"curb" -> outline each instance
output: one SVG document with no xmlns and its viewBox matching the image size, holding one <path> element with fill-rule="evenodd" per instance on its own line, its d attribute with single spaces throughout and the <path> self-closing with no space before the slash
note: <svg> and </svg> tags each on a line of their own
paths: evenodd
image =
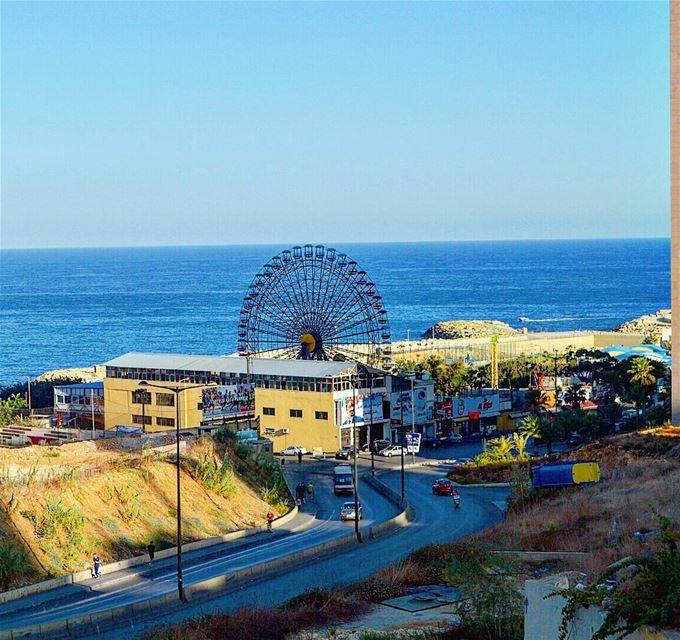
<svg viewBox="0 0 680 640">
<path fill-rule="evenodd" d="M 41 593 L 71 584 L 83 584 L 93 576 L 90 569 L 75 572 L 61 577 L 48 580 L 5 592 L 0 594 L 0 604 L 20 599 L 27 596 Z M 186 553 L 253 536 L 266 531 L 268 527 L 264 524 L 258 526 L 240 530 L 182 545 L 182 552 Z M 147 554 L 132 557 L 101 566 L 101 574 L 105 576 L 126 569 L 149 563 Z M 298 508 L 295 504 L 287 513 L 275 519 L 271 524 L 274 529 L 284 526 L 298 515 Z M 159 551 L 155 555 L 156 561 L 177 556 L 177 546 Z M 4 637 L 0 630 L 0 640 Z M 286 481 L 286 485 L 290 493 L 290 488 Z M 121 576 L 121 580 L 129 576 Z"/>
<path fill-rule="evenodd" d="M 149 618 L 161 607 L 167 612 L 181 608 L 182 604 L 175 591 L 145 600 L 105 611 L 12 630 L 0 630 L 0 640 L 14 640 L 70 638 L 92 632 L 94 626 L 98 631 Z M 187 586 L 184 592 L 191 603 L 198 603 L 212 598 L 217 595 L 243 586 L 264 576 L 270 577 L 281 573 L 293 566 L 299 567 L 309 563 L 313 560 L 359 544 L 353 532 L 346 535 L 314 546 L 278 559 L 248 567 L 231 573 L 207 579 Z M 399 495 L 377 479 L 369 476 L 361 477 L 379 492 L 402 509 L 399 514 L 382 523 L 368 528 L 368 539 L 372 540 L 393 530 L 406 526 L 414 517 L 415 512 L 406 499 L 402 505 Z M 298 508 L 279 518 L 283 519 Z"/>
</svg>

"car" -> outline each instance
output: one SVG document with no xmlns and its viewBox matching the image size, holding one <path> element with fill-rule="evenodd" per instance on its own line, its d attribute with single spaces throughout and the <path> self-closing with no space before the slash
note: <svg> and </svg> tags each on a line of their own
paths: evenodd
<svg viewBox="0 0 680 640">
<path fill-rule="evenodd" d="M 570 436 L 570 437 L 568 442 L 569 446 L 577 446 L 581 444 L 582 444 L 582 439 L 581 435 L 577 432 L 573 432 Z"/>
<path fill-rule="evenodd" d="M 459 443 L 463 441 L 463 436 L 459 433 L 455 433 L 455 432 L 448 435 L 445 439 L 445 441 L 451 443 Z"/>
<path fill-rule="evenodd" d="M 354 457 L 354 451 L 355 449 L 353 445 L 345 446 L 338 450 L 335 454 L 335 459 L 344 459 L 348 460 Z"/>
<path fill-rule="evenodd" d="M 454 487 L 452 482 L 446 478 L 439 478 L 433 482 L 432 487 L 432 491 L 433 495 L 453 495 Z"/>
<path fill-rule="evenodd" d="M 390 446 L 392 446 L 392 442 L 388 440 L 383 439 L 373 440 L 373 445 L 375 453 L 379 453 L 384 449 Z M 367 443 L 361 447 L 361 451 L 366 452 L 371 452 L 371 445 Z"/>
<path fill-rule="evenodd" d="M 407 455 L 407 449 L 396 445 L 392 445 L 385 448 L 381 451 L 379 453 L 380 456 L 388 457 L 397 456 L 401 456 L 402 454 Z"/>
<path fill-rule="evenodd" d="M 469 458 L 457 458 L 453 466 L 457 467 L 473 463 L 474 461 L 473 459 Z"/>
<path fill-rule="evenodd" d="M 307 450 L 303 447 L 298 446 L 294 445 L 290 445 L 280 452 L 280 455 L 287 456 L 297 456 L 299 452 L 304 455 L 307 454 Z"/>
<path fill-rule="evenodd" d="M 349 501 L 342 504 L 340 511 L 340 521 L 351 520 L 356 520 L 355 505 L 354 501 Z M 363 517 L 362 506 L 360 502 L 358 505 L 358 518 L 360 521 Z"/>
</svg>

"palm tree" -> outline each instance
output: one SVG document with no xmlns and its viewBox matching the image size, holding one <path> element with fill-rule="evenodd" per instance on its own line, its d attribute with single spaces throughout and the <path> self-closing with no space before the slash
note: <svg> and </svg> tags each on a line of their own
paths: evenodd
<svg viewBox="0 0 680 640">
<path fill-rule="evenodd" d="M 522 433 L 514 432 L 512 436 L 512 440 L 519 460 L 526 460 L 528 457 L 526 451 L 528 440 L 530 436 L 526 433 Z"/>
<path fill-rule="evenodd" d="M 520 433 L 528 439 L 529 437 L 533 438 L 534 455 L 538 457 L 538 440 L 541 436 L 543 419 L 540 415 L 533 413 L 525 417 L 520 428 Z"/>
<path fill-rule="evenodd" d="M 640 407 L 642 408 L 643 420 L 645 415 L 645 396 L 648 388 L 656 383 L 656 378 L 653 363 L 646 358 L 642 357 L 636 357 L 631 360 L 631 367 L 627 370 L 631 377 L 631 382 L 640 386 L 639 398 L 639 402 L 636 402 L 636 408 L 638 416 L 638 427 L 639 425 L 639 419 Z"/>
<path fill-rule="evenodd" d="M 506 436 L 501 436 L 487 441 L 488 453 L 494 460 L 503 461 L 510 459 L 512 450 L 514 446 L 512 440 Z"/>
<path fill-rule="evenodd" d="M 564 394 L 564 399 L 565 403 L 570 404 L 574 410 L 579 408 L 581 403 L 585 401 L 586 397 L 585 391 L 582 385 L 579 385 L 570 387 Z"/>
<path fill-rule="evenodd" d="M 548 395 L 541 389 L 535 389 L 527 393 L 526 400 L 527 405 L 530 411 L 534 413 L 539 413 L 544 410 L 549 406 L 550 402 Z"/>
</svg>

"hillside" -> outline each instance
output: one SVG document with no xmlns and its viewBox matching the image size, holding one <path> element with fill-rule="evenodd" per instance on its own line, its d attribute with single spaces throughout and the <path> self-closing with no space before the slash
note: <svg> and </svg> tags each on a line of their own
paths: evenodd
<svg viewBox="0 0 680 640">
<path fill-rule="evenodd" d="M 86 442 L 69 444 L 58 447 L 36 447 L 0 450 L 0 466 L 3 476 L 0 486 L 0 526 L 4 540 L 11 540 L 27 549 L 32 570 L 19 578 L 13 586 L 64 574 L 88 567 L 92 553 L 99 553 L 104 563 L 141 554 L 152 539 L 159 550 L 174 545 L 176 525 L 176 466 L 168 453 L 130 452 L 122 450 L 120 441 L 108 440 L 102 443 Z M 182 459 L 183 541 L 188 542 L 264 523 L 267 511 L 272 507 L 279 513 L 286 512 L 285 491 L 281 485 L 276 463 L 246 462 L 246 450 L 204 438 L 190 442 Z"/>
<path fill-rule="evenodd" d="M 680 482 L 680 429 L 661 428 L 643 433 L 617 436 L 584 446 L 567 454 L 570 459 L 598 460 L 604 477 L 601 482 L 591 486 L 539 492 L 523 505 L 510 511 L 505 521 L 477 536 L 499 549 L 515 549 L 529 551 L 584 551 L 593 553 L 588 569 L 596 571 L 623 557 L 656 548 L 660 522 L 654 512 L 667 516 L 674 522 L 680 521 L 680 503 L 677 499 L 677 487 Z"/>
</svg>

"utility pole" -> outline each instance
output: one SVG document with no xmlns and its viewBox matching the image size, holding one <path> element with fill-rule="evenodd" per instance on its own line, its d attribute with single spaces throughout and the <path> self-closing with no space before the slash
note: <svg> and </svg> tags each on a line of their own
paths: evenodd
<svg viewBox="0 0 680 640">
<path fill-rule="evenodd" d="M 415 379 L 416 373 L 415 371 L 411 373 L 411 420 L 412 434 L 415 434 L 415 391 L 414 393 L 415 385 Z M 413 456 L 413 463 L 415 463 L 415 452 L 412 452 Z M 413 439 L 411 441 L 413 444 Z"/>
<path fill-rule="evenodd" d="M 369 386 L 370 416 L 370 422 L 368 436 L 369 447 L 371 455 L 371 475 L 375 477 L 375 444 L 373 441 L 372 429 L 373 425 L 373 373 L 369 371 Z"/>
<path fill-rule="evenodd" d="M 401 503 L 403 504 L 405 497 L 405 480 L 404 457 L 404 398 L 403 391 L 400 391 L 400 411 L 401 415 L 400 424 L 400 438 L 401 460 Z"/>
<path fill-rule="evenodd" d="M 92 434 L 92 438 L 94 441 L 95 437 L 95 426 L 94 403 L 94 388 L 91 388 L 90 401 L 91 399 L 90 405 L 91 403 L 91 416 Z M 144 406 L 143 404 L 142 407 Z"/>
<path fill-rule="evenodd" d="M 27 397 L 28 413 L 28 417 L 30 418 L 32 411 L 31 385 L 31 378 L 27 376 Z"/>
<path fill-rule="evenodd" d="M 352 420 L 353 420 L 353 433 L 354 473 L 354 486 L 355 534 L 359 543 L 362 543 L 362 538 L 359 529 L 359 506 L 358 483 L 358 445 L 356 433 L 357 392 L 357 386 L 359 378 L 359 374 L 358 363 L 354 378 L 353 392 L 354 408 Z"/>
</svg>

